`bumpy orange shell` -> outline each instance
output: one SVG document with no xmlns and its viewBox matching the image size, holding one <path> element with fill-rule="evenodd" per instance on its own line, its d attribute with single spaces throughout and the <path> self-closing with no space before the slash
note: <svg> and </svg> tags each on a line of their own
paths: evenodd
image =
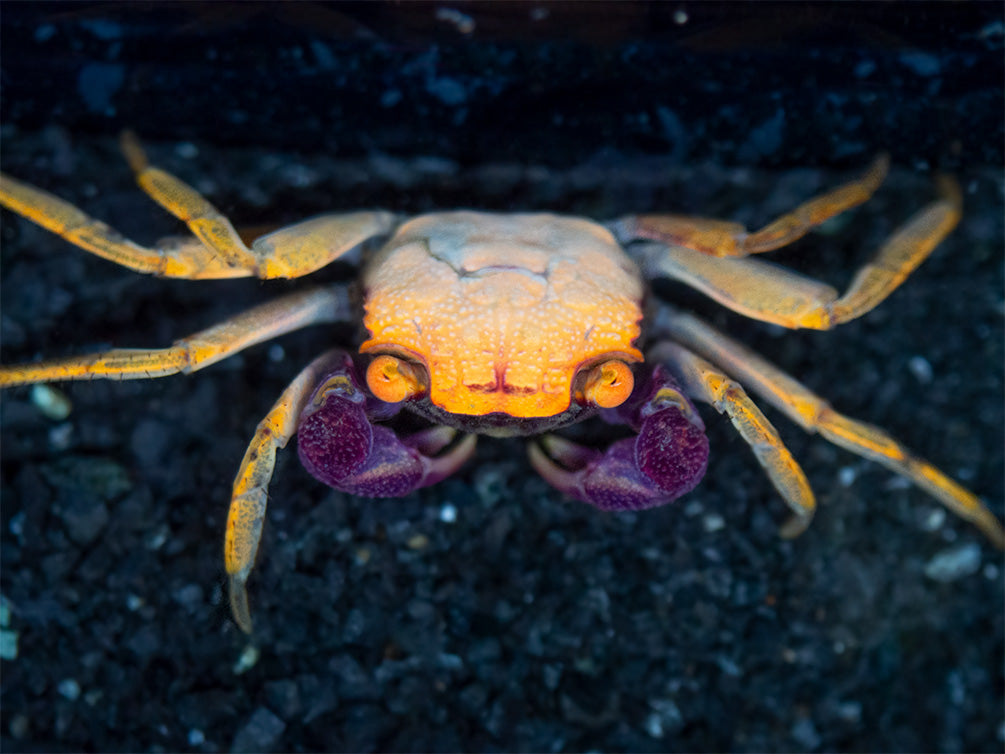
<svg viewBox="0 0 1005 754">
<path fill-rule="evenodd" d="M 404 224 L 372 261 L 364 274 L 365 324 L 371 336 L 360 348 L 361 352 L 388 352 L 408 355 L 424 363 L 430 376 L 430 400 L 442 409 L 455 414 L 482 415 L 497 412 L 525 418 L 554 416 L 570 407 L 573 378 L 582 366 L 605 357 L 641 362 L 643 354 L 633 345 L 640 332 L 642 285 L 637 268 L 605 228 L 586 220 L 542 214 L 502 215 L 473 212 L 454 212 L 422 216 Z"/>
</svg>

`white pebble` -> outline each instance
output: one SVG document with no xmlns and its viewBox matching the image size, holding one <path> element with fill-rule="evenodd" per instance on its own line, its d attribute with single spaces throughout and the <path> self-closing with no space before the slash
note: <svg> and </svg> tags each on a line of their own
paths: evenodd
<svg viewBox="0 0 1005 754">
<path fill-rule="evenodd" d="M 240 675 L 251 669 L 257 662 L 260 655 L 260 651 L 256 646 L 249 644 L 242 653 L 233 666 L 232 670 L 235 675 Z"/>
<path fill-rule="evenodd" d="M 841 486 L 846 488 L 851 486 L 854 482 L 857 476 L 857 472 L 855 468 L 851 466 L 845 466 L 840 469 L 838 473 L 838 481 Z"/>
<path fill-rule="evenodd" d="M 981 554 L 980 547 L 975 542 L 966 543 L 943 550 L 936 554 L 925 566 L 925 575 L 934 580 L 945 583 L 954 581 L 973 574 L 979 570 L 981 563 Z"/>
<path fill-rule="evenodd" d="M 60 390 L 45 384 L 36 384 L 31 388 L 30 399 L 34 406 L 46 417 L 55 421 L 61 421 L 67 418 L 72 411 L 72 404 L 68 397 Z"/>
<path fill-rule="evenodd" d="M 660 717 L 654 713 L 647 716 L 644 722 L 644 727 L 648 735 L 653 738 L 660 739 L 664 738 L 664 731 Z"/>
<path fill-rule="evenodd" d="M 908 364 L 908 368 L 915 378 L 922 384 L 926 384 L 930 383 L 933 377 L 933 369 L 929 361 L 922 356 L 918 355 L 909 359 Z"/>
<path fill-rule="evenodd" d="M 175 153 L 180 157 L 186 159 L 192 159 L 198 156 L 199 151 L 197 146 L 190 142 L 180 142 L 175 148 Z"/>
<path fill-rule="evenodd" d="M 59 683 L 57 688 L 59 693 L 65 698 L 71 701 L 75 700 L 80 696 L 81 690 L 79 683 L 74 679 L 65 679 Z"/>
<path fill-rule="evenodd" d="M 922 524 L 923 530 L 931 532 L 938 530 L 943 526 L 947 516 L 945 509 L 941 508 L 933 508 L 925 518 Z"/>
<path fill-rule="evenodd" d="M 725 520 L 721 515 L 714 513 L 708 513 L 702 520 L 705 531 L 710 533 L 718 531 L 725 527 Z"/>
<path fill-rule="evenodd" d="M 436 9 L 435 14 L 435 18 L 440 21 L 453 25 L 459 33 L 467 35 L 470 34 L 475 30 L 476 24 L 475 20 L 470 16 L 458 10 L 451 8 L 445 8 L 441 7 Z"/>
<path fill-rule="evenodd" d="M 703 506 L 700 500 L 691 500 L 686 503 L 684 509 L 684 514 L 689 517 L 697 516 L 703 512 Z"/>
<path fill-rule="evenodd" d="M 0 659 L 7 660 L 13 660 L 17 658 L 18 654 L 18 646 L 19 632 L 8 629 L 0 629 Z"/>
<path fill-rule="evenodd" d="M 457 517 L 457 509 L 452 503 L 446 503 L 440 508 L 439 515 L 440 520 L 445 523 L 452 523 L 456 521 Z"/>
</svg>

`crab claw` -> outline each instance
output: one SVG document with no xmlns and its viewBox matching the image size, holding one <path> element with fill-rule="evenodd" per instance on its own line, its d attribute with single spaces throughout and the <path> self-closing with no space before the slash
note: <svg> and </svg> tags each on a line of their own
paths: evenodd
<svg viewBox="0 0 1005 754">
<path fill-rule="evenodd" d="M 329 374 L 317 389 L 300 419 L 298 431 L 298 454 L 304 466 L 315 478 L 335 488 L 354 494 L 373 497 L 397 497 L 437 482 L 453 473 L 474 453 L 475 437 L 469 434 L 443 455 L 432 456 L 452 441 L 456 431 L 446 427 L 435 427 L 401 439 L 390 428 L 372 423 L 368 413 L 379 416 L 386 413 L 386 404 L 374 406 L 360 386 L 350 359 L 341 368 Z"/>
<path fill-rule="evenodd" d="M 637 437 L 615 441 L 604 452 L 586 447 L 554 435 L 547 435 L 529 446 L 530 461 L 537 471 L 553 486 L 575 498 L 592 504 L 601 509 L 614 511 L 643 509 L 668 503 L 693 489 L 704 475 L 708 457 L 708 443 L 700 417 L 669 375 L 660 367 L 656 367 L 648 380 L 643 380 L 624 405 L 605 412 L 605 418 L 627 424 L 638 432 Z"/>
</svg>

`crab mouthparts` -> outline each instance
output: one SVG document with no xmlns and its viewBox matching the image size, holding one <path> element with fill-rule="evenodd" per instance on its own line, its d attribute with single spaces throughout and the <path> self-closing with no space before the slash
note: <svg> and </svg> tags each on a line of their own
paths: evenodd
<svg viewBox="0 0 1005 754">
<path fill-rule="evenodd" d="M 571 399 L 571 386 L 568 378 L 556 380 L 557 374 L 546 381 L 538 380 L 516 379 L 506 364 L 491 365 L 490 379 L 479 379 L 469 372 L 452 384 L 441 384 L 434 378 L 430 393 L 430 400 L 440 408 L 451 413 L 478 416 L 495 413 L 501 413 L 516 417 L 533 418 L 554 416 L 568 409 Z"/>
</svg>

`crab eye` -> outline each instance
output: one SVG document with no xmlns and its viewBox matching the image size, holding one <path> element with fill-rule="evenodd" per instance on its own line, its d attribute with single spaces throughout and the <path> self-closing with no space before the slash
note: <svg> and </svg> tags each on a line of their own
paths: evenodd
<svg viewBox="0 0 1005 754">
<path fill-rule="evenodd" d="M 601 408 L 613 408 L 622 404 L 631 394 L 634 387 L 634 378 L 630 369 L 624 362 L 616 360 L 610 360 L 593 367 L 587 375 L 584 387 L 584 395 L 587 400 Z"/>
<path fill-rule="evenodd" d="M 397 403 L 415 396 L 424 391 L 425 387 L 420 370 L 403 360 L 385 353 L 373 359 L 367 368 L 366 380 L 371 393 L 380 400 L 389 403 Z"/>
</svg>

